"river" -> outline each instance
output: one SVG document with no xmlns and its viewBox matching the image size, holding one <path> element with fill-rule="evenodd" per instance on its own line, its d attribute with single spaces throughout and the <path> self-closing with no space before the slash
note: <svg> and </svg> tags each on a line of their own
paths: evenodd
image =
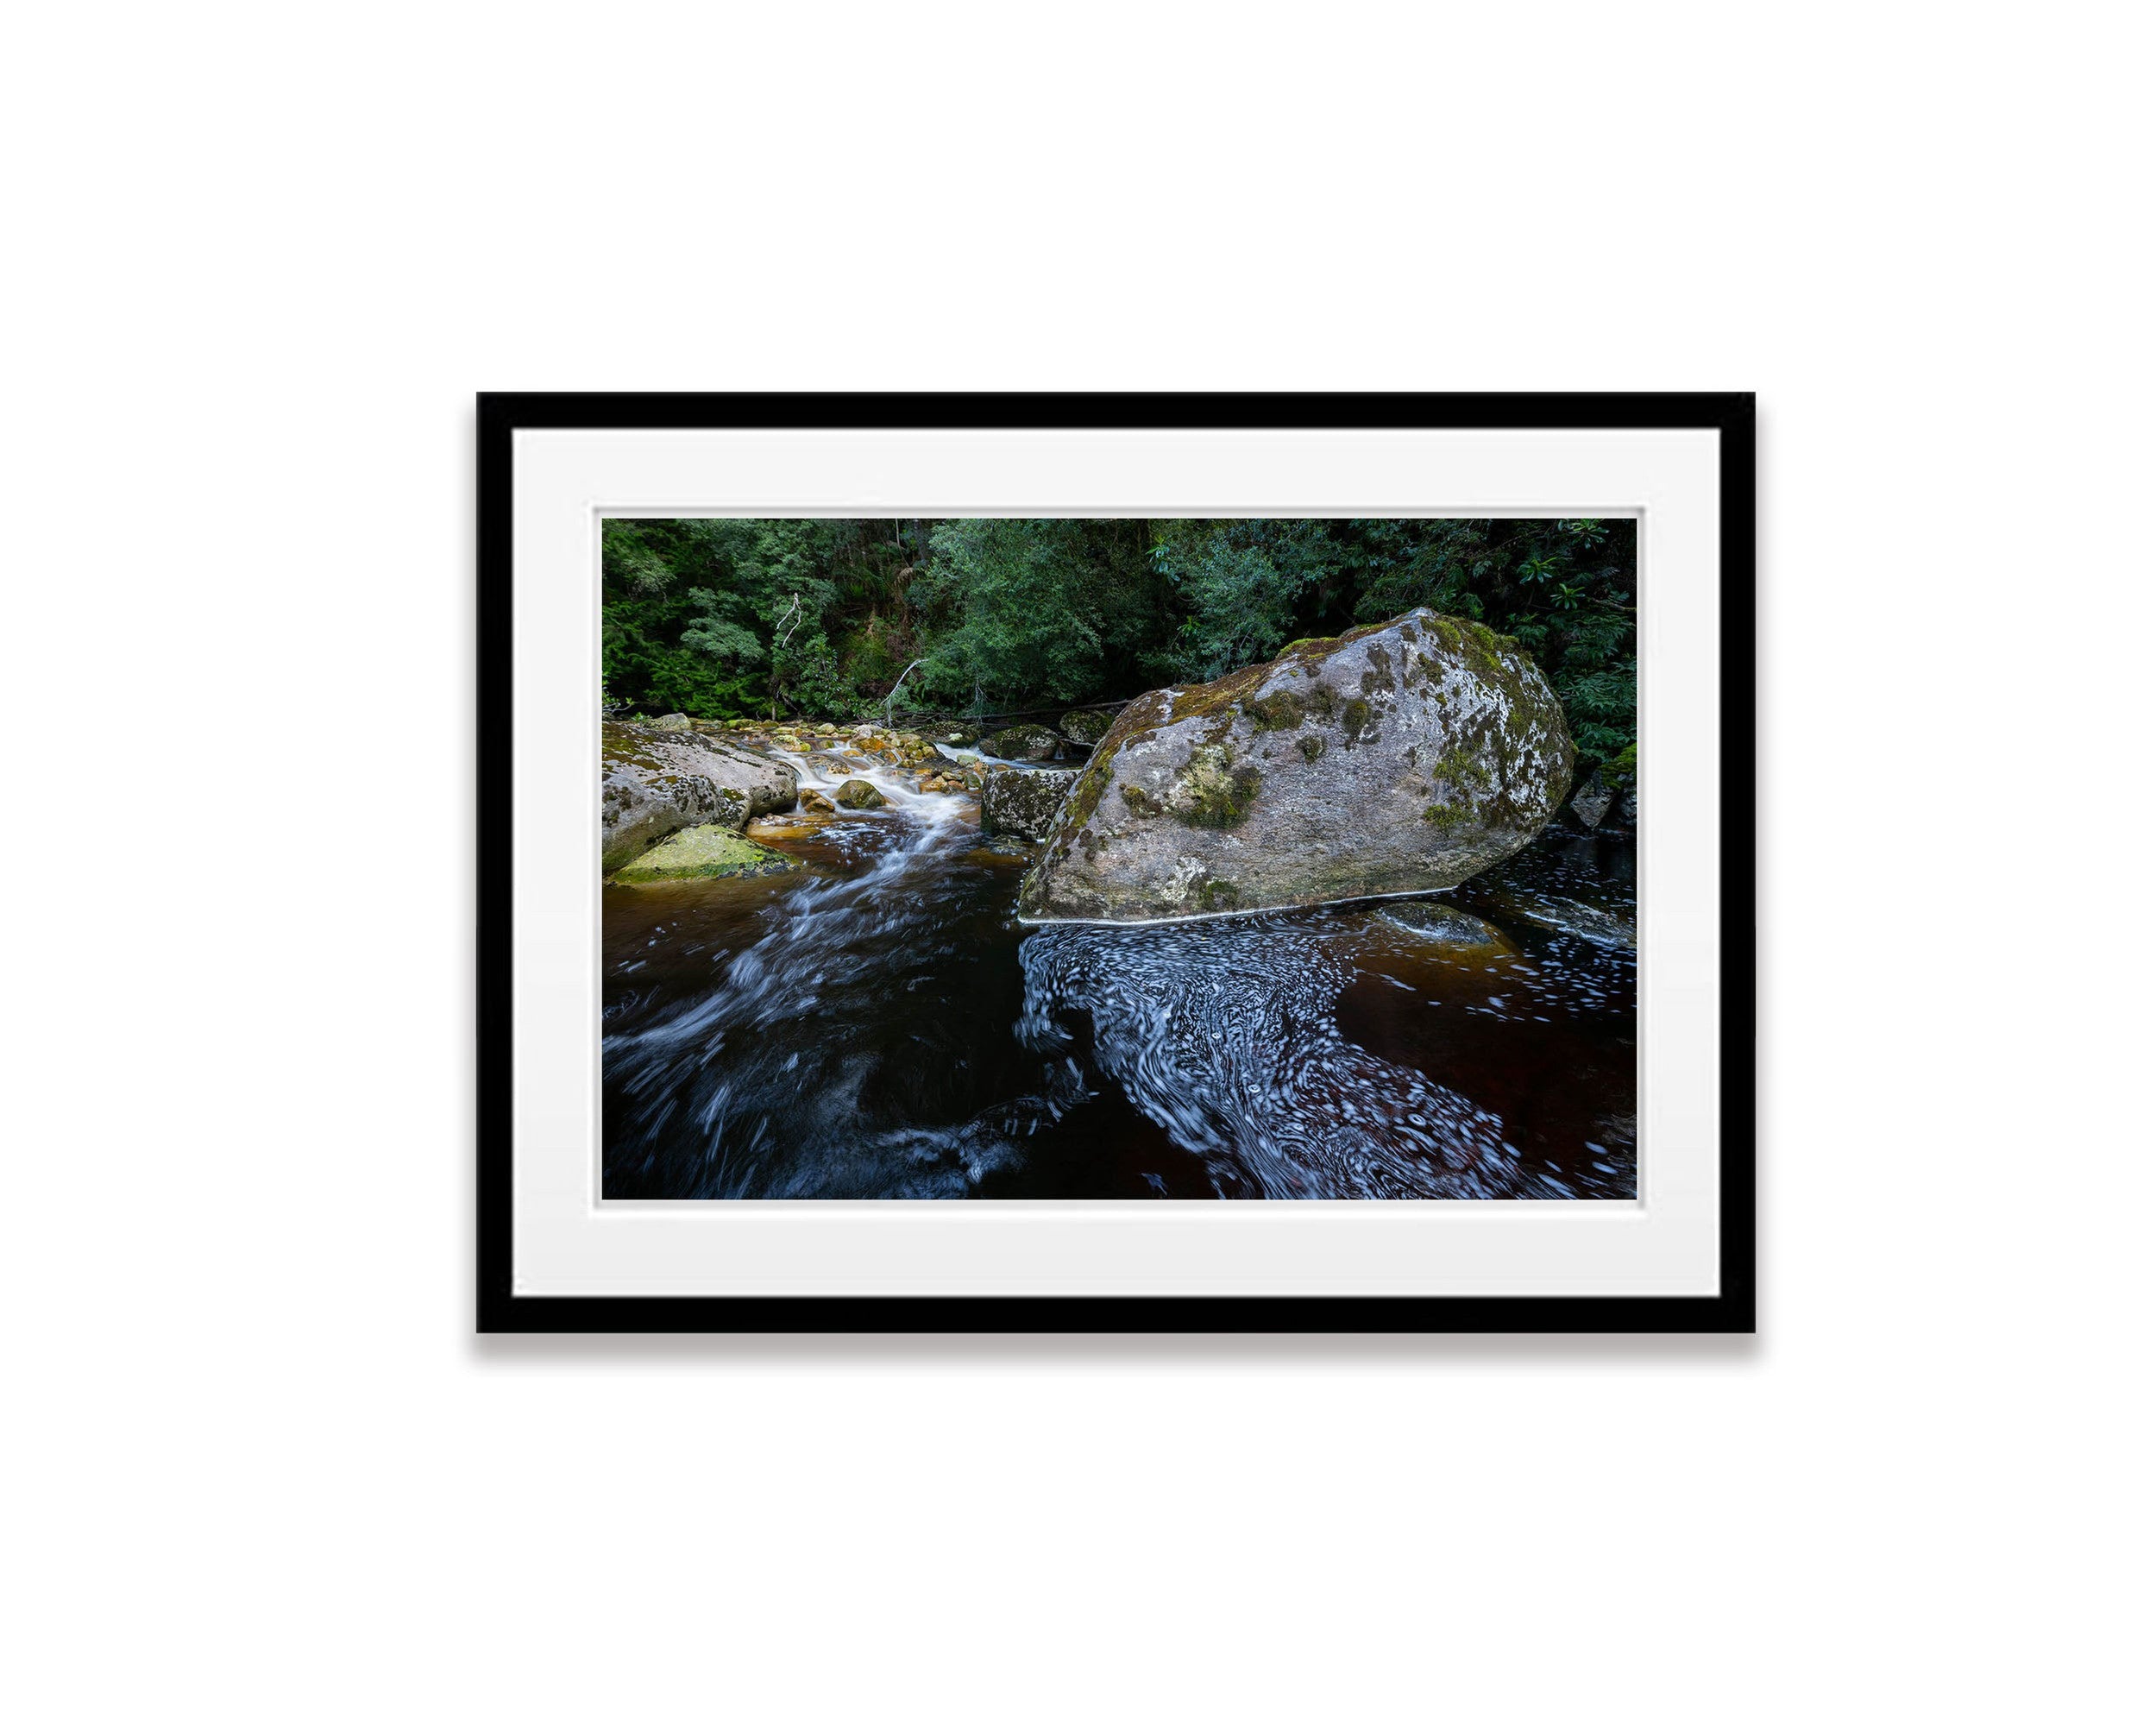
<svg viewBox="0 0 2156 1725">
<path fill-rule="evenodd" d="M 918 792 L 911 775 L 858 760 L 785 755 L 809 789 L 866 778 L 889 800 L 888 808 L 751 829 L 808 866 L 796 875 L 604 887 L 603 1188 L 607 1199 L 1631 1198 L 1636 1193 L 1632 850 L 1622 838 L 1550 832 L 1506 864 L 1448 894 L 1143 928 L 1020 925 L 1013 912 L 1023 860 L 983 848 L 974 797 Z M 1433 939 L 1426 926 L 1449 905 L 1482 919 L 1498 932 L 1474 947 Z"/>
</svg>

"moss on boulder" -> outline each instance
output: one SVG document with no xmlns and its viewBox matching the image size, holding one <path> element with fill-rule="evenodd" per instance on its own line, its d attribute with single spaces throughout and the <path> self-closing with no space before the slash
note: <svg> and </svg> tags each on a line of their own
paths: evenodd
<svg viewBox="0 0 2156 1725">
<path fill-rule="evenodd" d="M 746 838 L 724 826 L 710 825 L 681 830 L 616 872 L 613 878 L 626 885 L 707 878 L 753 877 L 792 872 L 803 866 L 797 859 Z"/>
<path fill-rule="evenodd" d="M 1112 726 L 1116 714 L 1098 711 L 1074 710 L 1064 715 L 1059 723 L 1059 728 L 1063 735 L 1082 746 L 1089 748 L 1098 743 Z"/>
<path fill-rule="evenodd" d="M 1062 750 L 1062 740 L 1058 733 L 1043 726 L 1028 723 L 1012 726 L 981 739 L 977 746 L 983 753 L 1003 759 L 1027 762 L 1049 761 L 1057 759 Z"/>
<path fill-rule="evenodd" d="M 1154 691 L 1126 705 L 1061 805 L 1020 894 L 1020 914 L 1028 920 L 1147 921 L 1447 889 L 1513 853 L 1546 825 L 1570 784 L 1574 752 L 1557 701 L 1524 648 L 1480 625 L 1420 610 L 1330 639 L 1298 642 L 1267 664 L 1241 668 L 1208 684 Z"/>
<path fill-rule="evenodd" d="M 672 833 L 687 827 L 719 824 L 739 832 L 752 816 L 791 809 L 797 800 L 794 770 L 725 740 L 688 730 L 687 720 L 678 731 L 613 721 L 601 727 L 600 796 L 602 873 L 617 870 Z"/>
</svg>

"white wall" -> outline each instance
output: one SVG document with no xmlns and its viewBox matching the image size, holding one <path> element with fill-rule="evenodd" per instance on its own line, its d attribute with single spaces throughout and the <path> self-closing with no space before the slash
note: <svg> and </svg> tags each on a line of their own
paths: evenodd
<svg viewBox="0 0 2156 1725">
<path fill-rule="evenodd" d="M 2147 394 L 2145 95 L 2123 7 L 1865 6 L 953 9 L 946 18 L 776 7 L 48 7 L 11 28 L 5 333 L 11 823 L 5 1555 L 8 1710 L 28 1719 L 965 1720 L 2121 1718 L 2145 1674 L 2147 1117 L 2124 1080 L 2145 1061 L 2146 869 L 2122 873 L 2146 759 Z M 1766 676 L 1764 1338 L 1757 1342 L 475 1343 L 468 1331 L 471 393 L 598 387 L 1756 387 L 1762 392 Z"/>
</svg>

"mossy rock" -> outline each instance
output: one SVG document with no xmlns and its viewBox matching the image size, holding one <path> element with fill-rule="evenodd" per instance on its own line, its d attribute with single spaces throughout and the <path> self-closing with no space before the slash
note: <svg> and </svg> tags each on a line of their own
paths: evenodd
<svg viewBox="0 0 2156 1725">
<path fill-rule="evenodd" d="M 848 809 L 862 810 L 886 806 L 887 800 L 875 786 L 862 779 L 847 779 L 839 788 L 835 796 L 838 804 Z"/>
<path fill-rule="evenodd" d="M 1074 710 L 1064 715 L 1059 722 L 1059 727 L 1064 736 L 1088 749 L 1097 744 L 1112 727 L 1116 714 L 1094 710 Z"/>
<path fill-rule="evenodd" d="M 983 753 L 1011 761 L 1043 762 L 1056 759 L 1061 752 L 1064 741 L 1056 732 L 1039 724 L 1014 725 L 982 739 L 978 746 Z"/>
<path fill-rule="evenodd" d="M 989 777 L 982 793 L 981 818 L 983 834 L 990 836 L 1009 835 L 1035 843 L 1044 838 L 1055 822 L 1080 775 L 1072 770 L 1006 771 Z"/>
<path fill-rule="evenodd" d="M 601 727 L 600 796 L 602 872 L 618 870 L 673 832 L 688 827 L 717 824 L 739 830 L 751 816 L 790 810 L 796 802 L 796 778 L 791 767 L 749 752 L 736 743 L 687 729 L 663 731 L 651 726 L 607 721 Z"/>
<path fill-rule="evenodd" d="M 1027 920 L 1146 921 L 1446 890 L 1511 855 L 1543 828 L 1570 784 L 1574 752 L 1557 701 L 1524 648 L 1476 623 L 1421 610 L 1335 638 L 1298 642 L 1273 660 L 1233 671 L 1210 683 L 1153 691 L 1124 707 L 1058 811 L 1042 855 L 1021 886 L 1019 910 Z"/>
<path fill-rule="evenodd" d="M 628 885 L 709 878 L 748 878 L 795 872 L 803 866 L 796 859 L 748 839 L 725 827 L 713 825 L 688 828 L 674 834 L 614 874 L 615 880 Z"/>
</svg>

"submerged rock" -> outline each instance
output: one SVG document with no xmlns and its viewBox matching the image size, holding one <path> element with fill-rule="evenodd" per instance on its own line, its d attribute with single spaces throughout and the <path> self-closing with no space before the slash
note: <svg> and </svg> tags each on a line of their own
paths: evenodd
<svg viewBox="0 0 2156 1725">
<path fill-rule="evenodd" d="M 671 733 L 618 721 L 602 724 L 601 803 L 602 872 L 613 872 L 676 830 L 688 827 L 717 823 L 738 831 L 755 815 L 783 811 L 795 806 L 796 782 L 793 770 L 718 740 L 685 730 Z"/>
<path fill-rule="evenodd" d="M 1575 752 L 1556 698 L 1523 647 L 1480 625 L 1421 610 L 1334 639 L 1297 642 L 1274 659 L 1199 686 L 1153 691 L 1123 708 L 1061 809 L 1044 854 L 1022 885 L 1018 910 L 1026 919 L 1136 922 L 1447 889 L 1512 854 L 1544 828 L 1569 785 Z"/>
<path fill-rule="evenodd" d="M 1097 744 L 1112 727 L 1116 713 L 1095 711 L 1074 710 L 1063 715 L 1058 726 L 1062 734 L 1074 742 L 1089 748 Z"/>
<path fill-rule="evenodd" d="M 720 877 L 753 877 L 791 872 L 803 866 L 798 860 L 741 835 L 722 825 L 690 828 L 670 837 L 615 873 L 615 880 L 626 884 Z"/>
<path fill-rule="evenodd" d="M 836 792 L 836 801 L 840 806 L 851 809 L 869 809 L 885 806 L 887 800 L 870 782 L 857 778 L 845 780 Z"/>
<path fill-rule="evenodd" d="M 1008 771 L 989 775 L 982 788 L 982 831 L 985 835 L 1009 834 L 1034 842 L 1046 839 L 1079 774 L 1072 770 L 1043 770 L 1028 771 Z"/>
<path fill-rule="evenodd" d="M 980 739 L 978 746 L 983 753 L 1005 759 L 1028 762 L 1053 760 L 1059 754 L 1063 741 L 1055 731 L 1036 724 L 1019 724 Z"/>
<path fill-rule="evenodd" d="M 1499 915 L 1606 947 L 1636 948 L 1636 925 L 1628 918 L 1576 900 L 1549 893 L 1493 885 L 1484 894 Z"/>
<path fill-rule="evenodd" d="M 1512 954 L 1518 949 L 1497 927 L 1457 907 L 1440 903 L 1410 899 L 1390 903 L 1376 913 L 1380 920 L 1438 946 L 1471 954 Z"/>
</svg>

